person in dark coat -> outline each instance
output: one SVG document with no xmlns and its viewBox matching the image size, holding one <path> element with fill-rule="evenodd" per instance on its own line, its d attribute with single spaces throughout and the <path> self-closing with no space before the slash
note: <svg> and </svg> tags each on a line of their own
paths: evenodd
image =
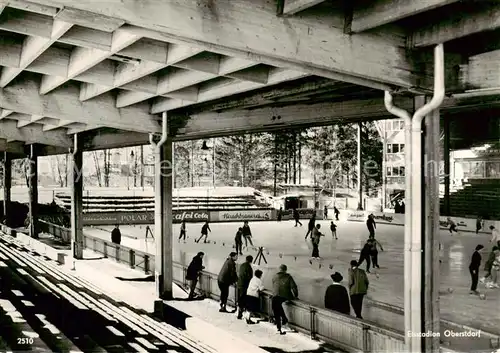
<svg viewBox="0 0 500 353">
<path fill-rule="evenodd" d="M 379 254 L 378 248 L 380 247 L 380 251 L 384 251 L 382 246 L 380 242 L 378 242 L 375 238 L 370 236 L 369 239 L 371 246 L 370 256 L 372 261 L 373 268 L 377 268 L 380 269 L 380 267 L 378 263 L 378 252 Z"/>
<path fill-rule="evenodd" d="M 229 294 L 229 287 L 237 282 L 238 279 L 236 269 L 236 261 L 238 257 L 237 252 L 231 252 L 222 267 L 219 273 L 218 278 L 218 284 L 220 291 L 220 308 L 219 312 L 227 312 L 226 307 L 227 301 Z"/>
<path fill-rule="evenodd" d="M 359 267 L 366 259 L 367 265 L 366 269 L 367 268 L 366 272 L 370 274 L 371 257 L 373 245 L 370 239 L 368 239 L 361 250 L 359 259 L 357 263 Z"/>
<path fill-rule="evenodd" d="M 334 212 L 336 221 L 339 221 L 339 216 L 340 212 L 339 211 L 336 207 L 335 205 L 334 208 Z"/>
<path fill-rule="evenodd" d="M 471 261 L 469 267 L 469 272 L 470 270 L 472 284 L 471 285 L 471 294 L 479 294 L 478 290 L 477 292 L 477 288 L 479 277 L 479 270 L 482 258 L 481 257 L 480 252 L 484 249 L 484 245 L 478 244 L 480 245 L 477 245 L 473 254 L 471 258 Z"/>
<path fill-rule="evenodd" d="M 275 274 L 272 280 L 273 289 L 272 306 L 273 313 L 275 322 L 276 322 L 278 332 L 281 334 L 286 334 L 282 330 L 282 326 L 286 326 L 288 322 L 286 315 L 283 308 L 283 303 L 298 298 L 298 289 L 296 284 L 291 275 L 287 274 L 287 266 L 283 264 L 279 268 L 279 272 Z"/>
<path fill-rule="evenodd" d="M 178 239 L 180 242 L 181 238 L 184 242 L 185 244 L 186 240 L 186 221 L 183 219 L 181 223 L 180 234 Z"/>
<path fill-rule="evenodd" d="M 280 222 L 281 222 L 283 214 L 283 209 L 281 206 L 277 213 L 277 221 Z"/>
<path fill-rule="evenodd" d="M 201 231 L 201 235 L 196 241 L 196 243 L 200 243 L 199 242 L 204 236 L 204 243 L 207 243 L 208 232 L 210 231 L 211 233 L 211 230 L 209 226 L 209 221 L 206 221 L 202 227 Z"/>
<path fill-rule="evenodd" d="M 238 290 L 238 313 L 237 318 L 242 319 L 243 312 L 246 310 L 246 302 L 247 290 L 250 282 L 253 276 L 253 269 L 252 267 L 253 257 L 250 255 L 246 257 L 246 261 L 240 265 L 239 269 L 237 286 Z"/>
<path fill-rule="evenodd" d="M 325 295 L 324 302 L 325 308 L 331 310 L 336 311 L 342 313 L 346 315 L 350 315 L 350 308 L 349 295 L 347 289 L 340 283 L 343 279 L 343 276 L 338 272 L 336 272 L 330 276 L 333 282 L 327 289 Z"/>
<path fill-rule="evenodd" d="M 111 239 L 113 243 L 120 245 L 121 241 L 121 232 L 119 228 L 119 227 L 118 223 L 112 231 L 111 234 Z"/>
<path fill-rule="evenodd" d="M 235 238 L 235 245 L 236 253 L 240 255 L 244 255 L 242 253 L 242 248 L 243 240 L 242 242 L 243 233 L 243 229 L 244 228 L 240 227 L 237 232 Z"/>
<path fill-rule="evenodd" d="M 192 260 L 187 269 L 186 275 L 186 279 L 189 283 L 190 290 L 189 294 L 188 299 L 194 299 L 195 294 L 195 290 L 201 271 L 205 268 L 202 261 L 204 254 L 203 252 L 199 252 Z"/>
<path fill-rule="evenodd" d="M 324 207 L 324 212 L 323 210 L 324 214 L 324 219 L 328 219 L 328 209 L 326 205 Z"/>
<path fill-rule="evenodd" d="M 310 219 L 308 225 L 308 230 L 305 236 L 305 239 L 307 239 L 310 233 L 312 237 L 312 234 L 315 227 L 316 219 L 314 214 Z"/>
<path fill-rule="evenodd" d="M 300 215 L 296 207 L 295 209 L 294 207 L 293 212 L 293 217 L 295 221 L 295 227 L 297 227 L 297 225 L 303 226 L 302 225 L 302 223 L 300 221 Z"/>
<path fill-rule="evenodd" d="M 367 219 L 366 224 L 369 231 L 369 236 L 371 236 L 375 237 L 375 233 L 376 225 L 375 221 L 374 216 L 373 214 L 370 214 Z"/>
<path fill-rule="evenodd" d="M 251 241 L 252 235 L 251 230 L 249 226 L 248 221 L 244 221 L 244 224 L 242 228 L 243 236 L 243 237 L 245 241 L 245 247 L 248 247 L 248 243 L 250 243 L 251 246 L 254 246 L 252 240 Z"/>
<path fill-rule="evenodd" d="M 479 232 L 482 228 L 482 221 L 481 217 L 478 217 L 476 220 L 476 234 L 480 233 Z"/>
</svg>

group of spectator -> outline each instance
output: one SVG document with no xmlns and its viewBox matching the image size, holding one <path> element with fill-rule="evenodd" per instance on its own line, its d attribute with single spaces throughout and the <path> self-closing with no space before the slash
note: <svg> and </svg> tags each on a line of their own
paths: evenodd
<svg viewBox="0 0 500 353">
<path fill-rule="evenodd" d="M 258 269 L 254 271 L 252 264 L 253 256 L 246 256 L 245 261 L 237 267 L 238 252 L 231 252 L 221 268 L 217 279 L 220 292 L 220 307 L 219 312 L 226 313 L 230 287 L 234 285 L 237 291 L 237 309 L 231 312 L 237 312 L 237 318 L 246 320 L 247 324 L 254 324 L 253 317 L 260 317 L 261 305 L 260 297 L 264 289 L 262 280 L 263 272 Z M 348 275 L 348 290 L 341 284 L 343 277 L 338 271 L 331 275 L 333 284 L 328 287 L 325 294 L 324 303 L 326 309 L 333 310 L 349 316 L 351 305 L 356 317 L 362 319 L 361 311 L 364 297 L 368 291 L 369 281 L 365 271 L 358 267 L 358 261 L 352 260 Z M 272 279 L 272 297 L 271 302 L 273 317 L 278 333 L 283 334 L 288 330 L 288 319 L 282 306 L 288 301 L 298 299 L 299 295 L 297 286 L 293 278 L 287 271 L 287 266 L 282 264 Z M 205 253 L 199 252 L 193 259 L 187 269 L 186 279 L 189 283 L 190 290 L 188 299 L 195 299 L 195 290 L 199 276 L 204 268 L 202 261 Z"/>
</svg>

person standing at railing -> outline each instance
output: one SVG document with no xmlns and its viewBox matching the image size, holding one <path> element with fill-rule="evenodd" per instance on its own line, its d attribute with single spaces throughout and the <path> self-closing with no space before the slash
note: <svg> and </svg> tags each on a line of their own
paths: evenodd
<svg viewBox="0 0 500 353">
<path fill-rule="evenodd" d="M 350 310 L 349 295 L 346 288 L 340 283 L 343 279 L 343 276 L 338 272 L 336 272 L 330 276 L 333 282 L 327 289 L 325 295 L 324 304 L 326 309 L 336 311 L 342 313 L 346 315 L 350 315 Z"/>
<path fill-rule="evenodd" d="M 237 232 L 235 238 L 235 245 L 236 253 L 239 255 L 243 255 L 242 252 L 242 248 L 243 240 L 242 242 L 243 233 L 243 229 L 244 228 L 240 227 Z"/>
<path fill-rule="evenodd" d="M 251 320 L 252 316 L 256 313 L 260 313 L 260 295 L 264 289 L 264 287 L 261 279 L 263 272 L 260 270 L 256 270 L 253 277 L 250 282 L 247 290 L 246 305 L 247 312 L 244 314 L 247 324 L 254 324 Z"/>
<path fill-rule="evenodd" d="M 277 329 L 280 334 L 286 334 L 282 331 L 282 327 L 287 328 L 288 320 L 284 311 L 283 306 L 284 303 L 290 300 L 298 299 L 298 289 L 296 284 L 291 275 L 287 273 L 287 266 L 283 264 L 279 268 L 279 272 L 275 274 L 272 280 L 273 289 L 272 308 L 275 322 L 277 326 Z"/>
<path fill-rule="evenodd" d="M 237 282 L 238 279 L 236 269 L 236 263 L 238 256 L 236 252 L 231 252 L 222 267 L 220 272 L 218 276 L 218 286 L 220 290 L 220 308 L 219 312 L 227 312 L 226 306 L 229 294 L 229 287 Z"/>
<path fill-rule="evenodd" d="M 349 287 L 351 303 L 353 309 L 355 313 L 357 318 L 362 319 L 362 315 L 361 315 L 364 296 L 367 294 L 369 283 L 366 273 L 358 267 L 358 263 L 356 260 L 352 260 L 350 264 L 352 269 L 349 269 Z"/>
<path fill-rule="evenodd" d="M 112 230 L 111 235 L 111 241 L 116 244 L 120 245 L 121 241 L 121 232 L 118 224 L 116 224 L 114 229 Z"/>
<path fill-rule="evenodd" d="M 244 221 L 244 224 L 242 228 L 244 240 L 245 240 L 245 247 L 248 248 L 248 244 L 249 242 L 252 247 L 254 246 L 251 237 L 252 239 L 252 235 L 251 230 L 248 223 L 249 223 L 248 221 Z"/>
<path fill-rule="evenodd" d="M 198 280 L 202 270 L 204 269 L 203 262 L 204 252 L 199 252 L 192 260 L 187 269 L 186 275 L 186 279 L 189 283 L 190 290 L 188 298 L 190 300 L 194 299 L 195 295 L 195 291 Z"/>
<path fill-rule="evenodd" d="M 207 220 L 202 227 L 201 232 L 201 236 L 194 242 L 198 243 L 205 236 L 204 243 L 207 243 L 208 232 L 210 231 L 211 233 L 211 230 L 209 226 L 209 221 Z"/>
<path fill-rule="evenodd" d="M 186 221 L 183 219 L 181 223 L 180 232 L 180 234 L 178 239 L 179 243 L 181 239 L 186 243 Z"/>
<path fill-rule="evenodd" d="M 246 257 L 246 261 L 240 265 L 239 269 L 237 286 L 238 292 L 238 311 L 237 318 L 242 320 L 243 313 L 247 308 L 246 302 L 247 290 L 250 282 L 253 276 L 253 269 L 252 267 L 253 257 L 250 255 Z"/>
</svg>

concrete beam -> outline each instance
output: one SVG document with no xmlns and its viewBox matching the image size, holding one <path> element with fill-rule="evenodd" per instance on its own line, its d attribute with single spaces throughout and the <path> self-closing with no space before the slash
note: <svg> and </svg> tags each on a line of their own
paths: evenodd
<svg viewBox="0 0 500 353">
<path fill-rule="evenodd" d="M 83 150 L 87 151 L 127 147 L 149 144 L 149 135 L 144 133 L 131 132 L 125 131 L 112 131 L 108 130 L 100 130 L 90 131 L 79 135 L 82 141 Z"/>
<path fill-rule="evenodd" d="M 326 0 L 285 0 L 285 2 L 283 10 L 283 15 L 286 16 L 290 16 L 295 14 L 306 9 L 316 5 L 325 1 Z"/>
<path fill-rule="evenodd" d="M 412 47 L 418 48 L 435 45 L 474 34 L 486 31 L 491 31 L 500 28 L 500 6 L 496 5 L 491 5 L 487 7 L 481 6 L 472 11 L 470 10 L 466 12 L 461 11 L 453 12 L 444 18 L 439 23 L 421 29 L 413 33 L 409 41 Z"/>
<path fill-rule="evenodd" d="M 0 6 L 7 6 L 13 8 L 44 15 L 53 17 L 57 14 L 58 8 L 52 6 L 37 4 L 29 1 L 21 0 L 0 0 Z"/>
<path fill-rule="evenodd" d="M 144 132 L 160 132 L 156 117 L 147 113 L 149 108 L 146 104 L 120 109 L 115 108 L 115 98 L 109 93 L 105 94 L 88 101 L 83 102 L 79 101 L 79 87 L 73 84 L 66 84 L 65 87 L 46 95 L 39 95 L 39 84 L 34 79 L 25 78 L 24 82 L 16 82 L 0 90 L 0 106 L 6 109 L 27 114 L 35 115 L 93 125 L 104 125 L 125 130 Z"/>
<path fill-rule="evenodd" d="M 65 131 L 52 131 L 44 132 L 41 125 L 31 125 L 20 128 L 17 127 L 18 122 L 11 120 L 2 120 L 0 123 L 0 138 L 9 141 L 22 141 L 28 144 L 38 143 L 42 144 L 62 147 L 67 148 L 71 146 L 71 139 L 67 136 Z"/>
<path fill-rule="evenodd" d="M 386 88 L 390 89 L 394 86 L 408 88 L 414 86 L 415 78 L 412 65 L 408 61 L 403 44 L 374 34 L 346 35 L 343 30 L 344 18 L 334 18 L 330 15 L 299 18 L 292 17 L 285 20 L 276 16 L 276 2 L 266 0 L 219 2 L 201 8 L 198 0 L 185 0 L 182 7 L 171 1 L 142 0 L 139 7 L 135 1 L 77 2 L 70 0 L 33 0 L 37 3 L 48 3 L 88 11 L 126 21 L 128 23 L 161 33 L 165 41 L 196 46 L 214 52 L 288 68 L 347 82 L 353 79 L 365 78 L 365 86 L 386 84 Z M 342 26 L 332 26 L 338 21 Z M 157 39 L 162 36 L 148 36 Z"/>
<path fill-rule="evenodd" d="M 7 142 L 7 139 L 3 138 L 0 138 L 0 151 L 3 151 L 8 153 L 17 154 L 23 154 L 24 152 L 24 143 L 16 142 Z"/>
<path fill-rule="evenodd" d="M 359 33 L 371 29 L 411 16 L 443 6 L 460 1 L 461 0 L 424 0 L 420 1 L 408 0 L 377 0 L 362 4 L 364 5 L 359 8 L 354 8 L 351 29 L 352 33 Z"/>
</svg>

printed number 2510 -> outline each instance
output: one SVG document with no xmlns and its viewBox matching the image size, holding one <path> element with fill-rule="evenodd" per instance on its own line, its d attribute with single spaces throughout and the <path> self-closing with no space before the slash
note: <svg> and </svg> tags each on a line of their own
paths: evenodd
<svg viewBox="0 0 500 353">
<path fill-rule="evenodd" d="M 34 339 L 30 337 L 19 337 L 21 338 L 17 338 L 17 344 L 24 345 L 32 344 L 34 343 Z"/>
</svg>

